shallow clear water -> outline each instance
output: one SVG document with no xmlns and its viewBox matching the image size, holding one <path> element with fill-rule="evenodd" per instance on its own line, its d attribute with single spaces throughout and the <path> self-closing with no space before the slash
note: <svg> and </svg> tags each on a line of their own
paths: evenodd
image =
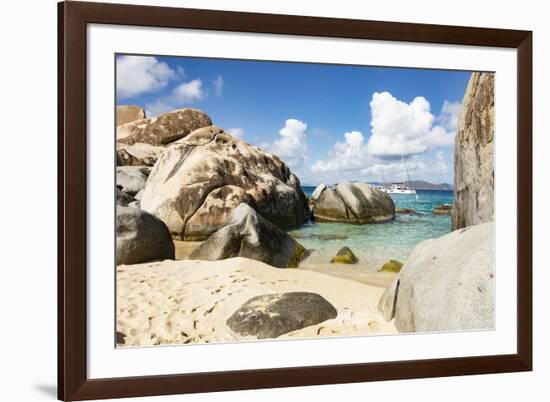
<svg viewBox="0 0 550 402">
<path fill-rule="evenodd" d="M 433 215 L 432 210 L 440 204 L 451 204 L 453 200 L 453 191 L 419 191 L 417 193 L 418 198 L 414 195 L 391 194 L 397 208 L 411 208 L 417 212 L 409 215 L 403 214 L 397 214 L 394 220 L 386 223 L 359 225 L 335 223 L 318 223 L 310 222 L 289 231 L 303 246 L 314 252 L 300 266 L 327 264 L 340 248 L 344 246 L 350 247 L 360 260 L 358 266 L 349 268 L 366 272 L 376 271 L 383 263 L 389 259 L 405 260 L 412 250 L 419 242 L 444 235 L 451 231 L 451 217 L 446 215 Z M 303 187 L 304 192 L 309 196 L 315 187 Z"/>
</svg>

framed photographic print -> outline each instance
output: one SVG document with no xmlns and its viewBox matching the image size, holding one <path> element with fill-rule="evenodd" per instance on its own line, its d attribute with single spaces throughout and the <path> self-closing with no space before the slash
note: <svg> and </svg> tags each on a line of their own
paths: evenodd
<svg viewBox="0 0 550 402">
<path fill-rule="evenodd" d="M 525 31 L 110 4 L 59 2 L 59 399 L 76 400 L 522 371 L 532 369 L 532 32 Z"/>
</svg>

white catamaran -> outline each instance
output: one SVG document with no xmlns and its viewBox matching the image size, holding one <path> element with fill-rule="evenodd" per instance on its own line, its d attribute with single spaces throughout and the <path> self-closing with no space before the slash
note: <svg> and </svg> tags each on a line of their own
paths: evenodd
<svg viewBox="0 0 550 402">
<path fill-rule="evenodd" d="M 385 182 L 385 178 L 383 178 L 383 185 L 379 186 L 378 188 L 383 191 L 389 194 L 416 194 L 416 190 L 413 187 L 410 177 L 407 165 L 404 159 L 404 157 L 402 154 L 402 164 L 404 168 L 404 176 L 402 181 L 392 183 L 388 186 Z"/>
</svg>

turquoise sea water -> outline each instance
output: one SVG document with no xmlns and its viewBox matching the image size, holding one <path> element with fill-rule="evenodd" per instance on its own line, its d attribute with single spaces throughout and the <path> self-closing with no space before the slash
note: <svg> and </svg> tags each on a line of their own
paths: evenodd
<svg viewBox="0 0 550 402">
<path fill-rule="evenodd" d="M 412 250 L 419 242 L 444 235 L 451 231 L 451 216 L 432 214 L 433 208 L 441 204 L 453 204 L 453 191 L 425 191 L 417 190 L 417 196 L 411 195 L 391 194 L 396 207 L 413 209 L 417 212 L 411 215 L 397 214 L 395 220 L 385 223 L 360 225 L 333 223 L 324 223 L 310 222 L 289 231 L 303 246 L 312 251 L 312 255 L 304 261 L 303 265 L 315 265 L 328 263 L 330 259 L 342 246 L 349 246 L 361 261 L 356 268 L 364 272 L 373 272 L 389 259 L 405 260 Z M 310 196 L 315 187 L 303 187 L 304 192 Z"/>
</svg>

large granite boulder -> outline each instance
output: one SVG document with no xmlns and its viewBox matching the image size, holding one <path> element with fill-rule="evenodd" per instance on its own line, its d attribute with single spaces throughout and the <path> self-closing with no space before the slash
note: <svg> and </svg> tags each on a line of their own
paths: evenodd
<svg viewBox="0 0 550 402">
<path fill-rule="evenodd" d="M 462 331 L 488 329 L 494 328 L 495 319 L 494 314 L 495 282 L 494 223 L 486 223 L 458 230 L 439 238 L 422 242 L 414 250 L 407 260 L 398 277 L 386 291 L 380 301 L 379 307 L 387 320 L 394 318 L 397 329 L 402 332 Z"/>
<path fill-rule="evenodd" d="M 117 126 L 139 120 L 145 119 L 146 117 L 144 109 L 138 106 L 132 105 L 119 105 L 116 109 L 116 124 Z"/>
<path fill-rule="evenodd" d="M 395 214 L 395 207 L 393 201 L 389 195 L 384 192 L 364 183 L 355 183 L 343 182 L 334 187 L 327 188 L 322 191 L 316 201 L 313 210 L 314 219 L 318 221 L 333 222 L 356 223 L 361 224 L 383 222 L 393 219 Z"/>
<path fill-rule="evenodd" d="M 327 187 L 324 183 L 322 183 L 318 185 L 313 192 L 310 198 L 313 202 L 317 201 L 321 194 Z"/>
<path fill-rule="evenodd" d="M 161 146 L 156 146 L 143 143 L 135 143 L 131 145 L 117 143 L 117 164 L 120 166 L 154 166 L 161 153 L 163 152 L 165 148 Z"/>
<path fill-rule="evenodd" d="M 205 241 L 193 251 L 189 258 L 200 260 L 220 260 L 239 256 L 257 260 L 278 268 L 296 267 L 304 255 L 305 248 L 284 231 L 257 214 L 255 210 L 243 203 L 233 210 L 226 225 L 214 233 Z"/>
<path fill-rule="evenodd" d="M 169 112 L 158 117 L 140 120 L 125 124 L 117 127 L 117 141 L 125 144 L 144 143 L 157 146 L 161 145 L 165 145 L 178 140 L 186 136 L 197 129 L 212 125 L 212 122 L 208 115 L 198 110 L 186 108 Z"/>
<path fill-rule="evenodd" d="M 174 243 L 166 226 L 161 220 L 146 212 L 136 208 L 117 206 L 116 227 L 116 255 L 117 265 L 124 264 L 136 264 L 155 260 L 174 259 L 175 255 Z"/>
<path fill-rule="evenodd" d="M 494 73 L 472 73 L 463 101 L 458 130 L 455 139 L 454 164 L 454 201 L 452 214 L 453 230 L 494 220 Z"/>
<path fill-rule="evenodd" d="M 122 191 L 132 196 L 136 195 L 137 193 L 145 187 L 147 181 L 147 177 L 150 171 L 150 168 L 139 166 L 118 166 L 116 174 L 116 184 L 120 187 Z"/>
<path fill-rule="evenodd" d="M 225 223 L 229 212 L 241 202 L 251 204 L 258 213 L 271 222 L 282 227 L 292 226 L 304 222 L 308 217 L 309 209 L 298 179 L 278 157 L 246 143 L 228 134 L 218 127 L 212 126 L 197 130 L 167 147 L 158 160 L 151 173 L 141 199 L 141 207 L 164 221 L 175 238 L 200 240 L 206 238 Z"/>
<path fill-rule="evenodd" d="M 245 303 L 227 319 L 226 324 L 235 332 L 244 336 L 254 336 L 259 339 L 276 338 L 281 335 L 331 319 L 336 318 L 337 312 L 333 305 L 321 296 L 315 293 L 301 292 L 290 292 L 279 294 L 270 294 L 253 297 Z"/>
<path fill-rule="evenodd" d="M 232 212 L 242 203 L 255 206 L 255 202 L 251 195 L 240 187 L 232 185 L 227 185 L 211 191 L 206 198 L 203 203 L 191 218 L 187 221 L 185 233 L 185 239 L 189 241 L 199 240 L 203 240 L 206 233 L 213 233 L 226 223 Z"/>
</svg>

